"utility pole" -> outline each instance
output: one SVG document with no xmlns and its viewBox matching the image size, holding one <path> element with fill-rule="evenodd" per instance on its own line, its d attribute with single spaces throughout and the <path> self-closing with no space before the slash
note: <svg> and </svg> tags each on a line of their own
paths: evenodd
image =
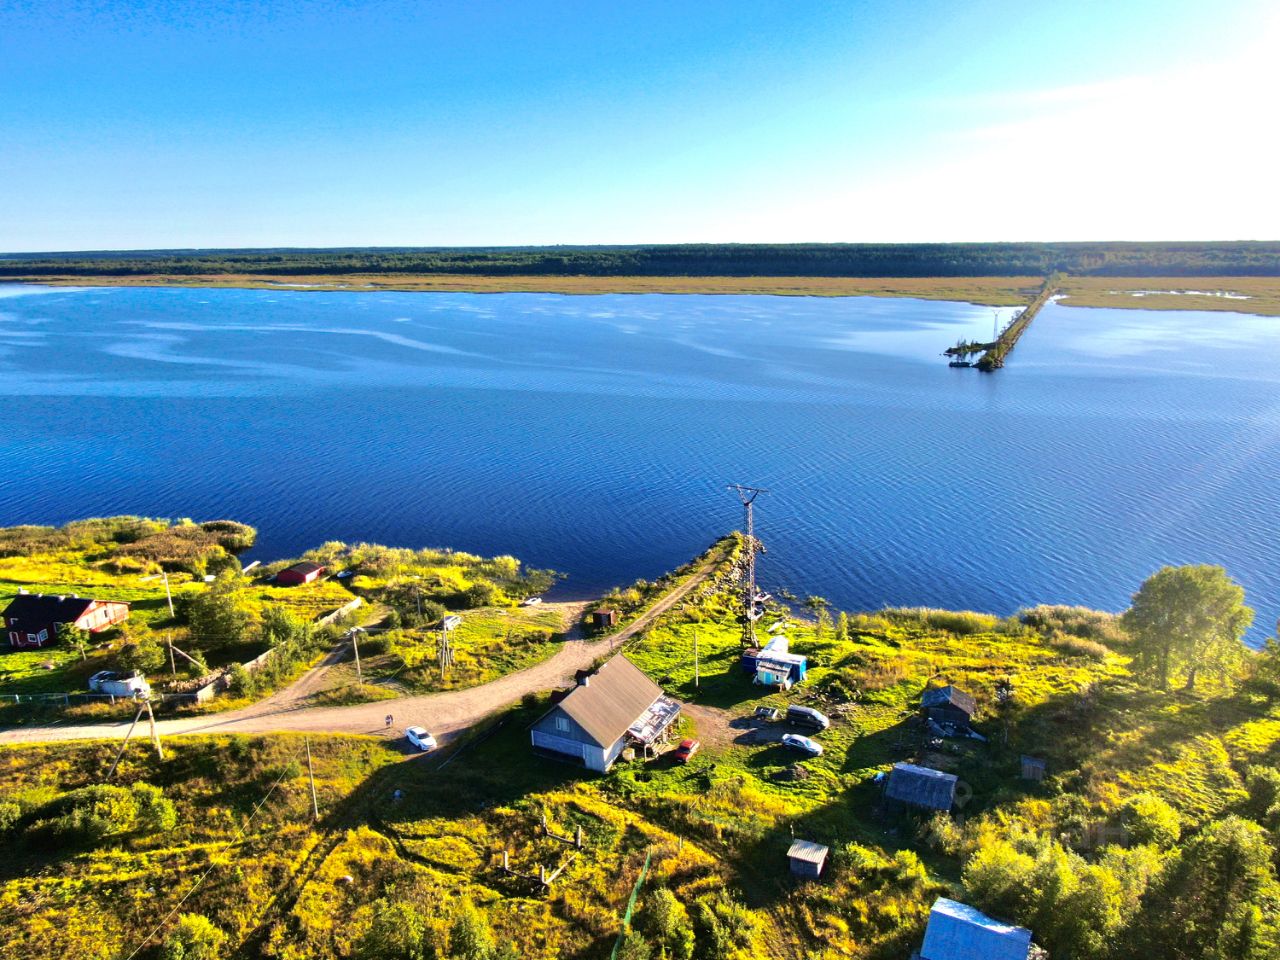
<svg viewBox="0 0 1280 960">
<path fill-rule="evenodd" d="M 741 644 L 743 648 L 756 646 L 755 620 L 759 618 L 755 610 L 756 594 L 755 556 L 761 547 L 754 535 L 753 514 L 753 503 L 759 494 L 770 492 L 764 489 L 730 483 L 727 488 L 736 492 L 745 510 L 745 542 L 747 557 L 747 568 L 742 591 L 742 613 L 740 618 L 742 625 Z"/>
<path fill-rule="evenodd" d="M 355 663 L 358 677 L 358 683 L 363 684 L 361 663 L 358 646 L 358 633 L 362 632 L 362 628 L 358 627 L 354 627 L 348 632 L 353 645 Z"/>
<path fill-rule="evenodd" d="M 694 646 L 695 668 L 695 688 L 700 688 L 700 674 L 699 651 L 699 637 L 697 628 L 695 626 L 694 631 Z"/>
<path fill-rule="evenodd" d="M 129 728 L 121 744 L 116 756 L 107 773 L 105 779 L 109 781 L 115 772 L 129 740 L 144 710 L 144 706 L 139 706 L 134 719 Z"/>
<path fill-rule="evenodd" d="M 156 724 L 149 697 L 144 702 L 145 708 L 149 718 L 150 731 L 152 740 L 157 754 L 158 759 L 163 760 L 164 756 L 159 736 L 156 728 Z"/>
<path fill-rule="evenodd" d="M 319 821 L 318 805 L 312 758 L 309 743 L 309 736 L 305 740 L 311 798 L 313 810 L 313 821 Z"/>
<path fill-rule="evenodd" d="M 176 617 L 169 581 L 167 575 L 167 571 L 162 570 L 160 574 L 153 575 L 141 578 L 139 582 L 148 582 L 159 578 L 163 578 L 169 610 L 171 618 Z"/>
<path fill-rule="evenodd" d="M 166 639 L 171 667 L 171 676 L 176 678 L 176 663 L 174 655 L 174 651 L 171 634 L 166 634 Z"/>
</svg>

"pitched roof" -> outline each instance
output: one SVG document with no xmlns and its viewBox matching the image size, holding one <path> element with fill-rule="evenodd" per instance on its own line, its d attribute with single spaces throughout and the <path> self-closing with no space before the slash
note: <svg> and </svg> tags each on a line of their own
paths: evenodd
<svg viewBox="0 0 1280 960">
<path fill-rule="evenodd" d="M 962 710 L 971 718 L 976 711 L 976 702 L 971 695 L 952 685 L 928 689 L 922 695 L 921 702 L 922 708 L 950 705 Z"/>
<path fill-rule="evenodd" d="M 907 763 L 899 763 L 894 765 L 888 777 L 885 792 L 887 797 L 906 803 L 935 810 L 946 811 L 952 807 L 958 778 L 954 775 Z"/>
<path fill-rule="evenodd" d="M 73 622 L 80 618 L 95 601 L 91 598 L 63 595 L 18 594 L 4 610 L 3 617 L 42 623 L 66 623 Z"/>
<path fill-rule="evenodd" d="M 603 665 L 582 684 L 573 689 L 556 707 L 574 720 L 598 746 L 608 747 L 628 732 L 628 728 L 662 695 L 662 689 L 622 655 L 617 655 Z"/>
<path fill-rule="evenodd" d="M 291 572 L 306 576 L 324 570 L 323 565 L 308 561 L 302 561 L 287 568 L 285 572 Z"/>
<path fill-rule="evenodd" d="M 829 850 L 827 846 L 804 840 L 794 840 L 787 854 L 789 858 L 822 865 L 827 857 Z"/>
<path fill-rule="evenodd" d="M 1026 960 L 1029 951 L 1032 935 L 1030 930 L 998 921 L 970 906 L 941 897 L 933 905 L 920 954 L 922 960 Z"/>
</svg>

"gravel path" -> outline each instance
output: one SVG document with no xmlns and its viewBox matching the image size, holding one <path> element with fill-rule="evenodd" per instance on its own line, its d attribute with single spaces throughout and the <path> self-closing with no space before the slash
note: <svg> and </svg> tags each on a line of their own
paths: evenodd
<svg viewBox="0 0 1280 960">
<path fill-rule="evenodd" d="M 590 642 L 578 637 L 570 638 L 556 654 L 540 664 L 480 686 L 467 689 L 344 706 L 306 707 L 306 692 L 315 689 L 318 675 L 332 665 L 333 654 L 294 684 L 258 704 L 226 713 L 161 720 L 157 724 L 160 735 L 292 732 L 363 734 L 398 739 L 409 725 L 425 726 L 443 743 L 492 714 L 519 701 L 526 693 L 536 693 L 568 685 L 576 672 L 626 642 L 683 599 L 712 573 L 715 561 L 708 561 L 681 585 L 668 592 L 636 620 L 607 638 Z M 12 728 L 0 731 L 0 744 L 88 739 L 119 739 L 128 730 L 128 722 Z M 395 717 L 390 729 L 384 724 L 387 713 Z M 147 736 L 145 724 L 140 726 L 138 735 Z"/>
</svg>

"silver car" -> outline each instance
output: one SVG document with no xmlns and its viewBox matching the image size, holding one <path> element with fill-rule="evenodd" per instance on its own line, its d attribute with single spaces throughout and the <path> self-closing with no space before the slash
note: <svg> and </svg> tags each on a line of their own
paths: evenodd
<svg viewBox="0 0 1280 960">
<path fill-rule="evenodd" d="M 781 743 L 787 747 L 805 752 L 812 756 L 820 756 L 824 753 L 822 745 L 808 737 L 796 734 L 785 734 L 781 739 Z"/>
</svg>

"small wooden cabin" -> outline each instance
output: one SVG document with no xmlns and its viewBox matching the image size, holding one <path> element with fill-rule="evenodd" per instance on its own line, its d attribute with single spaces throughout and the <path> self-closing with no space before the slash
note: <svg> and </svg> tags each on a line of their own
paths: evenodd
<svg viewBox="0 0 1280 960">
<path fill-rule="evenodd" d="M 1021 779 L 1042 782 L 1046 774 L 1047 766 L 1045 759 L 1022 755 L 1020 759 L 1021 773 Z"/>
<path fill-rule="evenodd" d="M 600 608 L 591 613 L 593 627 L 600 629 L 609 629 L 615 627 L 618 621 L 618 613 L 616 609 L 608 608 Z"/>
</svg>

